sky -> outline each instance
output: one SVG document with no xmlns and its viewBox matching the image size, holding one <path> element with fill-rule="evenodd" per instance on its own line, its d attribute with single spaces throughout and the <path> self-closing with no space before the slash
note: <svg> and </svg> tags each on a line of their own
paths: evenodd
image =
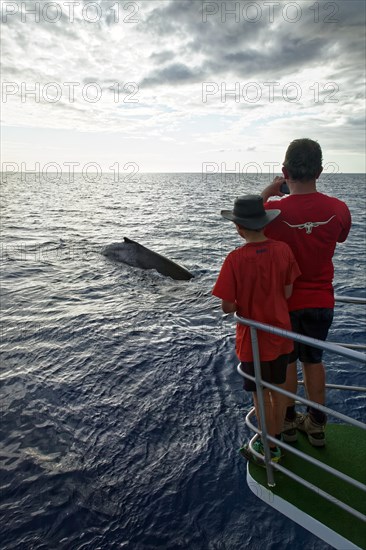
<svg viewBox="0 0 366 550">
<path fill-rule="evenodd" d="M 2 19 L 1 45 L 2 83 L 1 90 L 2 170 L 17 172 L 36 169 L 43 173 L 90 170 L 113 172 L 194 172 L 279 173 L 287 146 L 293 139 L 307 137 L 318 141 L 322 147 L 325 173 L 365 173 L 365 104 L 364 99 L 365 55 L 365 2 L 361 0 L 324 1 L 300 0 L 293 2 L 282 1 L 118 0 L 1 1 Z"/>
</svg>

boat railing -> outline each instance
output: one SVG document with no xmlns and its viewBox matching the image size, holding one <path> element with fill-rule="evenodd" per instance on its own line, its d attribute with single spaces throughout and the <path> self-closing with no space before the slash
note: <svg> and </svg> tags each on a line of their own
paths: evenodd
<svg viewBox="0 0 366 550">
<path fill-rule="evenodd" d="M 255 440 L 261 436 L 264 450 L 264 462 L 266 469 L 268 487 L 275 487 L 274 474 L 274 469 L 279 471 L 358 518 L 365 522 L 366 517 L 358 511 L 299 476 L 282 465 L 271 461 L 269 442 L 273 443 L 322 469 L 342 480 L 366 492 L 366 486 L 357 480 L 308 455 L 268 434 L 265 419 L 265 413 L 263 393 L 263 387 L 275 391 L 304 405 L 314 407 L 328 415 L 336 418 L 341 421 L 366 430 L 366 424 L 351 417 L 298 395 L 266 382 L 261 379 L 260 359 L 257 334 L 258 330 L 270 333 L 321 349 L 359 362 L 366 363 L 366 354 L 340 344 L 323 341 L 308 337 L 269 325 L 241 317 L 235 313 L 235 318 L 238 323 L 249 326 L 250 330 L 255 375 L 251 376 L 243 372 L 238 364 L 238 371 L 240 375 L 256 383 L 260 429 L 252 423 L 251 418 L 254 414 L 254 408 L 248 413 L 245 420 L 248 427 L 256 433 L 250 441 L 249 447 L 253 455 L 263 461 L 263 456 L 256 452 L 253 447 Z M 366 387 L 329 384 L 326 387 L 360 391 L 366 391 Z M 365 304 L 366 300 L 358 298 L 342 297 L 336 297 L 336 300 L 350 303 Z"/>
</svg>

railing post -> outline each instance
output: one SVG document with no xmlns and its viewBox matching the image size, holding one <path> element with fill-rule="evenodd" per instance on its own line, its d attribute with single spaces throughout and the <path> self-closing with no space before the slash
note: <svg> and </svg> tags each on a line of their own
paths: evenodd
<svg viewBox="0 0 366 550">
<path fill-rule="evenodd" d="M 267 430 L 265 418 L 265 409 L 263 393 L 263 387 L 261 383 L 261 371 L 259 351 L 258 344 L 257 331 L 254 327 L 250 327 L 251 340 L 256 384 L 257 388 L 257 397 L 259 412 L 259 418 L 262 435 L 262 441 L 264 449 L 266 470 L 267 474 L 267 483 L 269 487 L 275 487 L 273 468 L 272 468 L 270 447 L 267 438 Z"/>
</svg>

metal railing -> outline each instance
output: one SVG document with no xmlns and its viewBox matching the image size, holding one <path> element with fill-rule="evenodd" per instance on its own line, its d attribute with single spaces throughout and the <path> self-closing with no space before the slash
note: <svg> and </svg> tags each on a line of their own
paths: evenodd
<svg viewBox="0 0 366 550">
<path fill-rule="evenodd" d="M 263 331 L 287 338 L 292 340 L 328 351 L 359 362 L 366 363 L 366 354 L 347 348 L 342 345 L 318 340 L 289 331 L 241 317 L 235 314 L 236 321 L 250 327 L 255 377 L 251 376 L 243 372 L 238 364 L 238 371 L 240 375 L 256 383 L 259 414 L 260 429 L 252 424 L 251 417 L 254 413 L 254 408 L 248 413 L 245 420 L 247 425 L 255 434 L 249 443 L 249 447 L 254 456 L 263 461 L 263 457 L 253 449 L 253 443 L 261 435 L 264 451 L 264 460 L 267 476 L 267 483 L 269 487 L 275 487 L 274 470 L 280 471 L 286 475 L 340 507 L 361 520 L 366 521 L 366 516 L 343 502 L 285 468 L 281 464 L 272 462 L 271 457 L 269 442 L 273 443 L 335 476 L 366 492 L 366 486 L 355 479 L 306 454 L 268 434 L 266 425 L 263 392 L 263 387 L 270 389 L 306 405 L 314 407 L 323 412 L 366 431 L 366 424 L 329 408 L 287 391 L 279 387 L 266 382 L 261 379 L 260 355 L 258 345 L 257 330 Z M 350 303 L 365 304 L 366 300 L 347 297 L 336 297 L 337 301 L 346 301 Z M 359 391 L 366 391 L 365 387 L 326 385 L 330 387 L 344 389 L 353 389 Z"/>
</svg>

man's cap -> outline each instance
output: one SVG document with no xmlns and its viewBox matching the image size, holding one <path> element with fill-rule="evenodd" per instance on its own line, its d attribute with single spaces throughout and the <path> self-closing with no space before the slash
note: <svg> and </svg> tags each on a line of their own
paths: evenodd
<svg viewBox="0 0 366 550">
<path fill-rule="evenodd" d="M 221 214 L 224 218 L 234 222 L 245 228 L 254 230 L 263 228 L 272 221 L 280 214 L 281 210 L 271 210 L 267 211 L 264 209 L 263 198 L 259 195 L 244 195 L 235 199 L 233 210 L 222 210 Z"/>
</svg>

